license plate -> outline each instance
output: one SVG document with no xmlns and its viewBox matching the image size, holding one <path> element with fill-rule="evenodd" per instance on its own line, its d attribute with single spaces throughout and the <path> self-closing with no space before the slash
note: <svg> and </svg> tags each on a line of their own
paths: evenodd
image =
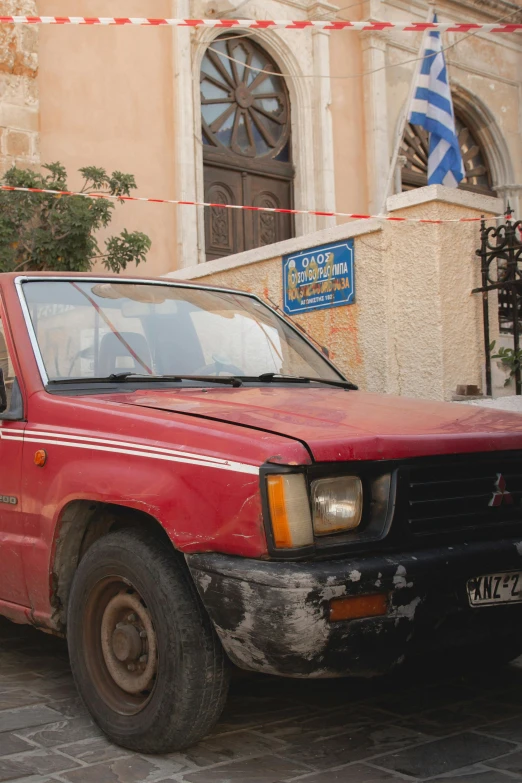
<svg viewBox="0 0 522 783">
<path fill-rule="evenodd" d="M 467 582 L 467 588 L 470 604 L 472 606 L 496 605 L 514 602 L 522 602 L 522 572 L 510 572 L 485 575 L 471 579 Z"/>
</svg>

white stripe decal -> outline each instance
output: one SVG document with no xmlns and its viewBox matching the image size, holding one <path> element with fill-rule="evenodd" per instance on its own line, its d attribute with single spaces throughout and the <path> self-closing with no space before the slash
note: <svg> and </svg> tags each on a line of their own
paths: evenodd
<svg viewBox="0 0 522 783">
<path fill-rule="evenodd" d="M 81 440 L 94 442 L 71 442 L 59 440 L 65 436 L 46 433 L 47 437 L 41 437 L 31 430 L 30 437 L 24 437 L 20 431 L 15 432 L 6 432 L 0 429 L 0 438 L 9 441 L 22 441 L 30 443 L 63 446 L 71 448 L 76 448 L 120 454 L 127 454 L 147 458 L 225 470 L 253 475 L 259 475 L 259 468 L 253 465 L 223 460 L 182 452 L 169 451 L 165 449 L 158 449 L 157 453 L 141 450 L 138 445 L 114 441 L 107 441 L 125 448 L 117 448 L 106 445 L 95 445 L 99 443 L 103 443 L 103 439 L 81 438 Z M 80 440 L 80 436 L 66 436 Z"/>
<path fill-rule="evenodd" d="M 41 437 L 47 437 L 55 439 L 73 440 L 98 444 L 115 446 L 121 448 L 126 448 L 137 449 L 141 451 L 150 451 L 156 453 L 160 453 L 188 458 L 192 457 L 219 464 L 227 464 L 227 460 L 222 459 L 209 456 L 158 447 L 154 447 L 139 443 L 135 443 L 117 440 L 111 440 L 100 438 L 87 437 L 57 432 L 59 433 L 31 430 L 28 429 L 24 431 L 26 436 Z"/>
</svg>

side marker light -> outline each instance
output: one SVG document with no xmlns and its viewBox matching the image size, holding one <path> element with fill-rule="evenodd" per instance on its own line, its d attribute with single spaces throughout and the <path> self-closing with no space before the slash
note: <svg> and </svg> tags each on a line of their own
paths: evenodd
<svg viewBox="0 0 522 783">
<path fill-rule="evenodd" d="M 34 464 L 39 467 L 43 467 L 46 463 L 47 459 L 47 453 L 45 450 L 41 449 L 42 450 L 37 450 L 34 457 Z"/>
<path fill-rule="evenodd" d="M 330 602 L 330 611 L 329 618 L 330 622 L 334 622 L 346 620 L 367 618 L 386 615 L 388 606 L 388 598 L 387 594 L 376 594 L 374 595 L 364 595 L 353 597 L 332 599 Z"/>
</svg>

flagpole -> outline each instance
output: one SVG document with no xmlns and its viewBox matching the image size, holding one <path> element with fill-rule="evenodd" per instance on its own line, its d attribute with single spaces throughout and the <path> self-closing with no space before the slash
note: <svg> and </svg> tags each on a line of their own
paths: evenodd
<svg viewBox="0 0 522 783">
<path fill-rule="evenodd" d="M 422 54 L 425 48 L 425 41 L 429 31 L 425 31 L 422 37 L 418 60 L 415 66 L 409 93 L 408 98 L 402 113 L 396 143 L 391 161 L 389 172 L 380 210 L 378 214 L 384 214 L 386 209 L 386 205 L 390 190 L 391 185 L 394 177 L 403 137 L 416 88 L 419 73 L 422 66 Z M 435 7 L 434 0 L 428 0 L 429 4 L 429 10 L 426 22 L 432 22 L 435 15 Z"/>
</svg>

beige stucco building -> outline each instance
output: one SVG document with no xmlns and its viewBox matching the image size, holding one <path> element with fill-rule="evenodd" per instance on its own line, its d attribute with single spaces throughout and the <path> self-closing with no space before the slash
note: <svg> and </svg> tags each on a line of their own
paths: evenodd
<svg viewBox="0 0 522 783">
<path fill-rule="evenodd" d="M 0 167 L 17 160 L 63 161 L 70 171 L 93 164 L 135 173 L 141 196 L 204 200 L 208 145 L 202 136 L 201 69 L 208 47 L 224 32 L 206 29 L 63 27 L 0 29 Z M 365 213 L 382 210 L 392 154 L 420 43 L 420 35 L 399 32 L 373 33 L 280 30 L 251 32 L 245 40 L 266 54 L 265 68 L 275 66 L 285 75 L 277 87 L 287 92 L 284 122 L 290 143 L 285 173 L 290 187 L 275 196 L 299 209 Z M 466 147 L 481 147 L 467 168 L 486 166 L 488 172 L 472 179 L 471 183 L 506 196 L 518 207 L 522 177 L 522 34 L 507 35 L 477 34 L 469 37 L 449 33 L 444 36 L 457 118 L 472 133 Z M 286 18 L 362 18 L 425 21 L 428 11 L 427 3 L 371 0 L 339 11 L 339 4 L 305 0 L 112 0 L 110 12 L 114 16 Z M 205 261 L 209 243 L 208 216 L 199 208 L 127 204 L 117 217 L 121 225 L 146 231 L 154 241 L 148 270 L 160 274 Z M 516 4 L 507 0 L 441 1 L 437 8 L 440 21 L 473 21 L 520 20 Z M 95 16 L 108 14 L 105 0 L 0 0 L 5 12 Z M 246 243 L 232 253 L 274 239 L 309 233 L 332 225 L 333 219 L 300 214 L 293 225 L 281 226 L 284 236 L 274 236 L 266 224 L 262 233 L 251 231 Z M 252 168 L 257 162 L 242 147 L 224 166 Z M 274 162 L 265 145 L 254 153 L 261 167 Z M 248 195 L 232 188 L 232 196 L 248 201 Z M 264 106 L 276 116 L 279 110 L 265 101 Z M 228 253 L 225 242 L 218 255 Z M 236 46 L 237 60 L 244 56 Z"/>
<path fill-rule="evenodd" d="M 138 183 L 138 195 L 170 199 L 240 203 L 311 210 L 377 214 L 390 209 L 455 217 L 499 213 L 508 201 L 520 217 L 522 210 L 522 34 L 445 34 L 443 38 L 467 178 L 463 185 L 474 193 L 457 202 L 438 191 L 426 197 L 398 193 L 426 183 L 426 139 L 420 130 L 406 126 L 397 170 L 390 170 L 421 45 L 421 35 L 392 31 L 375 33 L 271 30 L 235 34 L 211 29 L 59 26 L 0 28 L 0 33 L 0 173 L 15 162 L 28 165 L 61 160 L 71 173 L 70 188 L 79 185 L 79 167 L 92 164 L 134 173 Z M 295 219 L 163 205 L 137 203 L 118 207 L 112 227 L 145 231 L 153 241 L 146 272 L 153 275 L 171 274 L 250 288 L 280 300 L 279 272 L 282 254 L 342 237 L 354 237 L 359 297 L 356 307 L 306 316 L 301 321 L 333 349 L 342 367 L 368 389 L 450 398 L 457 384 L 483 384 L 480 310 L 476 299 L 459 306 L 477 280 L 473 249 L 478 246 L 478 227 L 437 227 L 421 235 L 416 227 L 355 226 L 347 219 L 298 214 Z M 430 9 L 425 0 L 373 0 L 351 5 L 307 0 L 111 0 L 110 15 L 209 18 L 426 20 Z M 436 5 L 439 21 L 468 22 L 522 21 L 522 0 L 440 0 Z M 97 16 L 108 14 L 106 0 L 0 0 L 2 13 Z M 411 288 L 394 289 L 394 274 L 405 274 L 421 252 L 424 271 Z M 464 275 L 456 287 L 441 280 L 457 278 L 459 259 L 464 259 Z M 466 331 L 465 344 L 458 346 L 457 323 Z M 426 341 L 431 346 L 429 362 L 420 358 Z"/>
</svg>

